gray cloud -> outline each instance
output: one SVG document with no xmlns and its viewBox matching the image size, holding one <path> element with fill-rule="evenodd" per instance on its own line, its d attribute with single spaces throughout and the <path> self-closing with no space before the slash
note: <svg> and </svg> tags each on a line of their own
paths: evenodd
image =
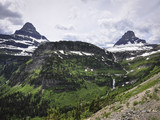
<svg viewBox="0 0 160 120">
<path fill-rule="evenodd" d="M 64 40 L 77 41 L 79 41 L 80 40 L 78 36 L 79 35 L 73 34 L 65 34 L 63 37 Z"/>
<path fill-rule="evenodd" d="M 129 29 L 133 29 L 134 24 L 133 23 L 133 22 L 127 19 L 116 20 L 114 19 L 101 19 L 103 20 L 99 20 L 99 22 L 100 26 L 106 29 L 111 29 L 120 30 L 124 30 L 124 31 Z"/>
<path fill-rule="evenodd" d="M 2 21 L 9 22 L 13 25 L 22 25 L 23 23 L 22 16 L 18 11 L 14 11 L 11 9 L 10 8 L 11 5 L 16 5 L 13 3 L 9 2 L 1 3 L 0 1 L 0 20 Z"/>
<path fill-rule="evenodd" d="M 4 4 L 0 3 L 0 19 L 11 18 L 21 18 L 22 16 L 20 13 L 16 12 L 13 11 L 9 9 L 10 4 L 8 3 Z"/>
<path fill-rule="evenodd" d="M 1 27 L 0 30 L 0 34 L 4 34 L 5 32 Z"/>
<path fill-rule="evenodd" d="M 55 27 L 56 29 L 68 31 L 75 30 L 73 26 L 65 26 L 57 24 Z"/>
<path fill-rule="evenodd" d="M 23 24 L 23 20 L 19 18 L 8 18 L 9 21 L 14 25 L 22 25 Z"/>
<path fill-rule="evenodd" d="M 10 34 L 12 32 L 8 27 L 8 26 L 0 23 L 0 34 Z"/>
</svg>

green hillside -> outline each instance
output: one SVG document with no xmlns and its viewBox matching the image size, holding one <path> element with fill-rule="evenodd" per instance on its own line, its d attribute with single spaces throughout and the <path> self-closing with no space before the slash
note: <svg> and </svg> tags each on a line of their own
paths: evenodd
<svg viewBox="0 0 160 120">
<path fill-rule="evenodd" d="M 96 110 L 89 109 L 90 104 L 96 99 L 100 97 L 105 95 L 112 89 L 113 85 L 113 79 L 115 79 L 117 85 L 123 83 L 123 78 L 122 76 L 126 73 L 118 63 L 114 63 L 114 60 L 111 53 L 106 53 L 101 49 L 93 46 L 93 45 L 81 43 L 84 46 L 89 46 L 92 53 L 86 53 L 86 50 L 75 45 L 76 43 L 72 44 L 77 47 L 70 48 L 70 44 L 66 45 L 66 42 L 61 43 L 67 47 L 68 47 L 68 51 L 64 50 L 66 54 L 62 53 L 59 49 L 54 51 L 50 49 L 44 50 L 39 54 L 36 53 L 43 49 L 40 47 L 35 53 L 32 58 L 21 65 L 13 72 L 8 82 L 7 82 L 2 86 L 0 88 L 0 93 L 1 115 L 4 119 L 9 118 L 25 118 L 29 117 L 33 118 L 37 116 L 42 117 L 47 117 L 47 110 L 53 108 L 57 108 L 61 112 L 61 116 L 66 119 L 77 117 L 73 112 L 76 111 L 79 104 L 83 104 L 84 109 L 82 117 L 86 117 Z M 81 55 L 72 52 L 74 49 L 79 50 L 83 54 Z M 2 75 L 0 80 L 5 81 L 5 79 Z M 86 109 L 89 112 L 85 113 Z M 100 109 L 99 107 L 96 111 Z M 121 76 L 114 75 L 116 74 Z M 99 53 L 95 52 L 99 51 Z M 15 108 L 13 109 L 13 105 Z"/>
<path fill-rule="evenodd" d="M 88 117 L 102 108 L 115 102 L 119 101 L 123 101 L 127 98 L 131 97 L 132 93 L 125 96 L 121 96 L 124 92 L 136 86 L 150 78 L 154 75 L 160 72 L 160 53 L 155 54 L 145 57 L 138 57 L 133 60 L 124 60 L 119 63 L 115 62 L 113 54 L 109 52 L 105 52 L 104 50 L 93 45 L 88 43 L 78 42 L 67 42 L 62 41 L 62 42 L 49 43 L 42 45 L 36 50 L 31 58 L 20 57 L 21 62 L 12 62 L 17 60 L 19 56 L 15 56 L 10 63 L 7 64 L 6 69 L 2 69 L 4 65 L 1 61 L 0 88 L 0 115 L 2 119 L 53 119 L 60 120 L 69 119 L 67 120 L 83 119 Z M 139 92 L 143 91 L 143 86 L 139 91 Z M 9 70 L 13 70 L 8 75 Z M 4 59 L 5 63 L 8 59 Z M 115 86 L 115 89 L 112 87 Z"/>
</svg>

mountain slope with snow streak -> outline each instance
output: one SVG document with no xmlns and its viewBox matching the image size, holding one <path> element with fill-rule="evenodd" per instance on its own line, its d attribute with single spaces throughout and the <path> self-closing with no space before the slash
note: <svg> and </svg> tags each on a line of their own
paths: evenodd
<svg viewBox="0 0 160 120">
<path fill-rule="evenodd" d="M 15 34 L 9 35 L 0 34 L 0 53 L 3 54 L 19 55 L 24 56 L 28 56 L 32 55 L 33 51 L 41 44 L 49 41 L 46 37 L 41 35 L 41 34 L 36 31 L 36 29 L 31 23 L 27 22 L 20 30 L 16 30 Z"/>
</svg>

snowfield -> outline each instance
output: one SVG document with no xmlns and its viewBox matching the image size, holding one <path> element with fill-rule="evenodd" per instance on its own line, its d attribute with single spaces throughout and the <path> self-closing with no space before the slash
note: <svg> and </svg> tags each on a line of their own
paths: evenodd
<svg viewBox="0 0 160 120">
<path fill-rule="evenodd" d="M 146 45 L 142 43 L 138 43 L 137 45 L 137 43 L 133 44 L 129 44 L 131 43 L 123 45 L 119 45 L 109 48 L 106 49 L 110 52 L 116 53 L 117 52 L 133 51 L 136 51 L 149 50 L 153 48 L 150 46 L 146 46 Z"/>
</svg>

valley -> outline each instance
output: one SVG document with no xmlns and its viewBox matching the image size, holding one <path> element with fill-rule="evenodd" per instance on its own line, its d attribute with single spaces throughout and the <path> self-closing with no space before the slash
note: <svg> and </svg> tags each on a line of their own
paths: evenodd
<svg viewBox="0 0 160 120">
<path fill-rule="evenodd" d="M 15 35 L 11 35 L 6 38 L 2 34 L 1 37 L 0 58 L 0 113 L 1 119 L 8 120 L 13 119 L 39 120 L 43 119 L 52 120 L 75 120 L 86 119 L 90 120 L 121 119 L 127 120 L 128 119 L 150 119 L 154 118 L 159 119 L 158 114 L 159 114 L 160 68 L 160 49 L 159 45 L 149 44 L 144 40 L 142 40 L 136 37 L 133 31 L 127 31 L 112 49 L 105 49 L 89 43 L 78 41 L 69 41 L 49 42 L 46 37 L 39 34 L 31 23 L 26 23 L 20 30 L 15 32 Z M 17 36 L 19 34 L 24 36 L 25 39 L 19 38 L 23 44 L 30 42 L 26 49 L 35 47 L 36 48 L 30 51 L 24 50 L 24 46 L 17 46 Z M 10 44 L 16 48 L 20 47 L 23 51 L 14 51 L 10 48 L 9 41 L 13 41 Z M 128 50 L 128 46 L 134 48 Z M 16 36 L 12 39 L 9 38 L 12 36 Z M 142 116 L 149 116 L 146 118 Z M 150 105 L 151 109 L 148 108 Z"/>
</svg>

